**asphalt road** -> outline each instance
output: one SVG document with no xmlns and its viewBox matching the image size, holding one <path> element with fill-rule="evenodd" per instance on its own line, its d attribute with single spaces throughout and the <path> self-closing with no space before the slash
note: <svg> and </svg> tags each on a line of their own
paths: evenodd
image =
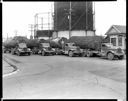
<svg viewBox="0 0 128 101">
<path fill-rule="evenodd" d="M 31 98 L 40 99 L 58 99 L 56 98 L 63 99 L 77 99 L 75 98 L 84 99 L 101 99 L 99 98 L 106 99 L 117 99 L 122 100 L 126 98 L 126 59 L 122 60 L 115 60 L 111 61 L 109 60 L 96 57 L 89 58 L 85 57 L 78 57 L 58 56 L 60 55 L 52 56 L 42 56 L 38 55 L 24 56 L 18 56 L 9 54 L 5 54 L 5 57 L 9 59 L 12 63 L 16 65 L 19 70 L 17 73 L 3 78 L 3 99 L 13 99 L 17 98 L 22 99 L 33 99 Z"/>
</svg>

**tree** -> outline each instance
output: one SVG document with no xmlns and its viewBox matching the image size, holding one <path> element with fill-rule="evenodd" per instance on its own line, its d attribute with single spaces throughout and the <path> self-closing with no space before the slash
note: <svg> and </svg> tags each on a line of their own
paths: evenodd
<svg viewBox="0 0 128 101">
<path fill-rule="evenodd" d="M 23 42 L 27 43 L 29 40 L 27 37 L 21 36 L 16 36 L 12 39 L 18 42 L 19 43 Z"/>
</svg>

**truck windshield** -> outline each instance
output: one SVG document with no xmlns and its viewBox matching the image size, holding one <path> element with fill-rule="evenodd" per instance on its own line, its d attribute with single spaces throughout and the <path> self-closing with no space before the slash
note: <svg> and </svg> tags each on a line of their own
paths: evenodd
<svg viewBox="0 0 128 101">
<path fill-rule="evenodd" d="M 50 44 L 48 43 L 41 43 L 43 47 L 50 47 Z"/>
<path fill-rule="evenodd" d="M 25 43 L 20 43 L 19 46 L 19 48 L 26 48 L 27 47 Z"/>
<path fill-rule="evenodd" d="M 105 45 L 107 47 L 112 47 L 112 44 L 110 43 L 105 43 L 107 44 L 102 44 Z"/>
<path fill-rule="evenodd" d="M 69 46 L 77 46 L 73 43 L 70 43 Z"/>
</svg>

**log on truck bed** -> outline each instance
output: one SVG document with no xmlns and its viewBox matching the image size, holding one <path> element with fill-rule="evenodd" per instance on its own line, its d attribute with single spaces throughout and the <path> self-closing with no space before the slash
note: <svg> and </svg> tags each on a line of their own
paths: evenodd
<svg viewBox="0 0 128 101">
<path fill-rule="evenodd" d="M 84 49 L 89 49 L 96 50 L 100 50 L 101 45 L 103 38 L 102 36 L 74 36 L 70 38 L 69 41 L 69 42 L 73 42 L 81 48 Z"/>
</svg>

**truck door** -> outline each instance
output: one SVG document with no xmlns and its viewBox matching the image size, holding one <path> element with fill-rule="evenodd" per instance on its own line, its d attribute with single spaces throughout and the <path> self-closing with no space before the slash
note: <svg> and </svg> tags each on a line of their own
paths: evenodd
<svg viewBox="0 0 128 101">
<path fill-rule="evenodd" d="M 107 46 L 105 44 L 101 44 L 101 53 L 102 55 L 106 55 L 107 51 Z"/>
<path fill-rule="evenodd" d="M 68 44 L 65 44 L 65 49 L 64 47 L 65 54 L 68 54 Z"/>
</svg>

